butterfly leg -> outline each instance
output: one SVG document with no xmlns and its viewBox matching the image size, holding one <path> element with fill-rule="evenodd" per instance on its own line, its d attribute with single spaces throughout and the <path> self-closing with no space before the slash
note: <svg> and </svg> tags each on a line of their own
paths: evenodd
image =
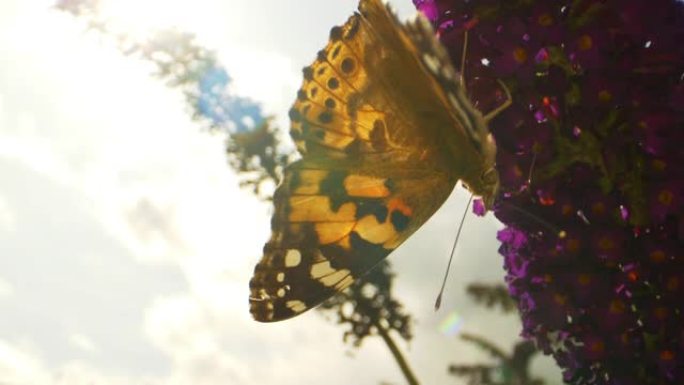
<svg viewBox="0 0 684 385">
<path fill-rule="evenodd" d="M 465 71 L 465 63 L 467 51 L 468 39 L 468 31 L 466 28 L 464 31 L 464 38 L 461 61 L 460 65 L 459 74 L 460 82 L 466 92 L 467 92 L 464 73 Z"/>
<path fill-rule="evenodd" d="M 510 91 L 503 81 L 497 78 L 497 80 L 503 89 L 506 95 L 506 99 L 500 106 L 493 110 L 487 113 L 484 117 L 485 122 L 488 123 L 512 104 L 512 97 Z"/>
<path fill-rule="evenodd" d="M 528 174 L 526 185 L 528 189 L 531 184 L 532 180 L 532 176 L 536 162 L 538 150 L 537 152 L 536 144 L 532 149 L 533 153 L 533 157 Z"/>
</svg>

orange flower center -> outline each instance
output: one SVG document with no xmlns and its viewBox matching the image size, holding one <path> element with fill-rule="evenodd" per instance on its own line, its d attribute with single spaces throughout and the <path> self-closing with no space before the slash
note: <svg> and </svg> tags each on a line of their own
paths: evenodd
<svg viewBox="0 0 684 385">
<path fill-rule="evenodd" d="M 625 312 L 626 307 L 624 302 L 620 300 L 613 300 L 611 303 L 609 308 L 611 313 L 616 314 L 621 314 Z"/>
<path fill-rule="evenodd" d="M 649 258 L 655 263 L 659 263 L 663 262 L 666 258 L 666 257 L 665 253 L 661 250 L 654 250 L 649 254 Z"/>
<path fill-rule="evenodd" d="M 587 274 L 579 274 L 577 278 L 578 283 L 581 285 L 585 286 L 591 283 L 591 276 Z"/>
<path fill-rule="evenodd" d="M 573 209 L 572 205 L 568 204 L 564 204 L 562 207 L 562 214 L 565 215 L 569 215 L 573 210 Z"/>
<path fill-rule="evenodd" d="M 579 240 L 575 239 L 569 239 L 566 244 L 566 246 L 567 250 L 571 252 L 575 252 L 579 250 L 580 244 Z"/>
<path fill-rule="evenodd" d="M 665 169 L 666 165 L 667 164 L 663 161 L 658 159 L 656 159 L 652 161 L 652 165 L 654 169 L 658 171 L 662 171 Z"/>
<path fill-rule="evenodd" d="M 667 280 L 666 285 L 667 290 L 671 291 L 675 291 L 679 289 L 680 283 L 680 279 L 677 277 L 671 277 Z"/>
<path fill-rule="evenodd" d="M 607 237 L 603 237 L 605 238 L 601 238 L 598 244 L 599 248 L 606 251 L 608 250 L 612 250 L 615 248 L 615 244 L 612 239 L 611 239 Z"/>
<path fill-rule="evenodd" d="M 604 203 L 600 202 L 593 204 L 592 207 L 592 211 L 597 215 L 603 215 L 605 212 L 605 207 Z"/>
<path fill-rule="evenodd" d="M 548 13 L 544 13 L 539 16 L 537 20 L 539 25 L 546 27 L 547 27 L 553 24 L 553 17 Z"/>
<path fill-rule="evenodd" d="M 519 47 L 513 50 L 513 56 L 514 60 L 520 64 L 525 63 L 527 60 L 527 56 L 528 58 L 527 52 L 524 48 L 520 47 Z"/>
<path fill-rule="evenodd" d="M 567 302 L 567 296 L 555 293 L 553 298 L 556 303 L 560 305 L 565 305 Z"/>
<path fill-rule="evenodd" d="M 585 34 L 585 35 L 580 36 L 577 41 L 579 49 L 585 51 L 591 49 L 593 46 L 593 40 L 590 36 Z"/>
<path fill-rule="evenodd" d="M 672 203 L 674 196 L 674 195 L 671 191 L 667 190 L 662 190 L 658 195 L 658 201 L 662 204 L 668 206 Z"/>
<path fill-rule="evenodd" d="M 607 90 L 602 90 L 598 93 L 598 97 L 599 101 L 604 102 L 608 102 L 612 100 L 612 94 Z"/>
<path fill-rule="evenodd" d="M 601 353 L 605 350 L 605 345 L 603 341 L 595 341 L 591 343 L 590 343 L 588 347 L 590 348 L 588 349 L 594 352 Z"/>
</svg>

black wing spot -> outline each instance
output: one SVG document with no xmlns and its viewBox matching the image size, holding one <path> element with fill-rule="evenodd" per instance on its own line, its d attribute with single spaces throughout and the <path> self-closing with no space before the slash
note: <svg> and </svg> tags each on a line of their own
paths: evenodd
<svg viewBox="0 0 684 385">
<path fill-rule="evenodd" d="M 313 78 L 313 71 L 311 67 L 307 66 L 308 67 L 304 67 L 302 71 L 303 73 L 304 78 L 309 81 L 311 81 Z"/>
<path fill-rule="evenodd" d="M 340 84 L 338 79 L 335 77 L 331 77 L 328 81 L 327 83 L 328 87 L 332 90 L 334 90 L 338 88 Z"/>
<path fill-rule="evenodd" d="M 336 107 L 336 103 L 334 99 L 330 98 L 327 98 L 325 101 L 325 106 L 329 109 L 333 109 Z"/>
<path fill-rule="evenodd" d="M 368 267 L 373 265 L 388 253 L 388 250 L 380 245 L 374 244 L 363 239 L 356 231 L 352 231 L 349 236 L 351 245 L 355 255 L 363 256 L 363 258 L 359 258 L 355 261 L 348 263 L 350 264 L 355 262 L 363 266 L 364 265 Z M 362 266 L 358 266 L 357 270 Z"/>
<path fill-rule="evenodd" d="M 323 50 L 319 50 L 317 53 L 317 57 L 319 61 L 325 61 L 326 59 L 326 52 Z"/>
<path fill-rule="evenodd" d="M 342 35 L 343 32 L 341 27 L 339 26 L 334 26 L 330 31 L 330 38 L 332 41 L 336 41 L 340 39 L 341 39 Z"/>
<path fill-rule="evenodd" d="M 341 50 L 342 45 L 340 44 L 339 44 L 335 46 L 330 56 L 332 60 L 335 60 L 339 54 Z"/>
<path fill-rule="evenodd" d="M 350 118 L 354 119 L 356 118 L 356 114 L 359 108 L 360 98 L 360 94 L 355 92 L 350 95 L 347 99 L 347 114 L 348 114 Z"/>
<path fill-rule="evenodd" d="M 333 116 L 329 111 L 325 111 L 320 114 L 319 114 L 318 118 L 319 122 L 326 124 L 332 122 L 333 118 Z"/>
<path fill-rule="evenodd" d="M 402 213 L 401 211 L 395 210 L 391 213 L 390 219 L 392 224 L 397 231 L 402 231 L 406 229 L 408 225 L 410 218 Z"/>
<path fill-rule="evenodd" d="M 347 175 L 347 173 L 343 171 L 332 171 L 320 182 L 319 189 L 322 194 L 328 196 L 330 199 L 331 208 L 334 212 L 338 211 L 342 204 L 350 200 L 348 195 L 346 193 L 343 182 Z"/>
<path fill-rule="evenodd" d="M 301 184 L 301 177 L 300 172 L 296 171 L 292 173 L 290 178 L 289 179 L 288 187 L 290 190 L 294 190 L 298 188 Z"/>
<path fill-rule="evenodd" d="M 289 111 L 288 115 L 289 115 L 290 120 L 293 122 L 300 122 L 302 117 L 301 114 L 296 108 L 292 107 Z"/>
<path fill-rule="evenodd" d="M 364 261 L 363 258 L 356 257 L 337 244 L 330 244 L 328 245 L 321 245 L 319 249 L 329 262 L 332 268 L 336 270 L 344 269 L 348 269 L 352 271 L 357 270 L 362 270 Z"/>
<path fill-rule="evenodd" d="M 361 149 L 362 145 L 361 141 L 358 139 L 354 139 L 353 141 L 346 146 L 344 150 L 347 154 L 352 155 L 357 155 L 361 153 Z"/>
<path fill-rule="evenodd" d="M 386 129 L 385 123 L 382 120 L 378 119 L 374 121 L 373 127 L 370 133 L 369 137 L 372 145 L 375 150 L 382 151 L 387 148 Z"/>
<path fill-rule="evenodd" d="M 388 210 L 383 201 L 377 200 L 364 200 L 359 202 L 357 206 L 356 219 L 358 220 L 368 215 L 373 215 L 380 224 L 386 221 L 388 214 Z"/>
<path fill-rule="evenodd" d="M 341 66 L 341 68 L 344 73 L 349 74 L 355 70 L 356 64 L 353 58 L 346 58 L 342 61 Z"/>
<path fill-rule="evenodd" d="M 393 193 L 395 192 L 396 184 L 391 178 L 387 178 L 384 183 L 385 187 L 391 192 L 389 193 Z"/>
</svg>

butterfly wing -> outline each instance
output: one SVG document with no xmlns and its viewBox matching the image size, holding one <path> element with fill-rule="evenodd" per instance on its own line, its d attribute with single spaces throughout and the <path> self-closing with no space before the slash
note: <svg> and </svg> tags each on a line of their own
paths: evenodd
<svg viewBox="0 0 684 385">
<path fill-rule="evenodd" d="M 264 248 L 264 255 L 256 267 L 250 286 L 251 292 L 251 313 L 257 321 L 275 321 L 289 318 L 315 306 L 335 293 L 347 287 L 357 278 L 363 275 L 398 246 L 433 214 L 447 197 L 453 185 L 442 175 L 419 171 L 409 175 L 401 172 L 389 173 L 384 177 L 371 176 L 356 168 L 340 163 L 331 164 L 328 160 L 305 159 L 290 165 L 285 172 L 285 178 L 274 195 L 275 211 L 272 223 L 272 237 Z"/>
<path fill-rule="evenodd" d="M 362 0 L 358 11 L 343 26 L 332 28 L 329 43 L 312 65 L 304 69 L 304 81 L 289 115 L 292 123 L 291 134 L 303 158 L 286 168 L 283 181 L 274 194 L 275 211 L 272 222 L 272 236 L 250 282 L 250 311 L 256 320 L 266 322 L 287 319 L 308 310 L 349 285 L 357 278 L 367 272 L 411 235 L 440 207 L 464 172 L 456 166 L 452 148 L 445 142 L 444 127 L 455 127 L 463 138 L 468 133 L 455 118 L 447 95 L 417 53 L 415 39 L 378 0 Z M 445 55 L 435 55 L 429 57 L 441 60 L 438 71 L 457 78 Z M 465 149 L 466 156 L 482 156 L 471 149 Z M 434 39 L 430 31 L 424 39 Z"/>
</svg>

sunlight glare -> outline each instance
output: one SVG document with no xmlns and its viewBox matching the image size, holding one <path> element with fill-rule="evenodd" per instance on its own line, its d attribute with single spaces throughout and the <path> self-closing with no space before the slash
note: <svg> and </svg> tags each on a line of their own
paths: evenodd
<svg viewBox="0 0 684 385">
<path fill-rule="evenodd" d="M 206 12 L 202 11 L 207 8 L 201 5 L 207 0 L 201 0 L 190 3 L 186 0 L 104 0 L 101 4 L 102 15 L 119 30 L 130 36 L 139 37 L 148 35 L 152 31 L 166 28 L 175 27 L 185 30 L 193 30 L 193 26 L 201 25 Z"/>
</svg>

